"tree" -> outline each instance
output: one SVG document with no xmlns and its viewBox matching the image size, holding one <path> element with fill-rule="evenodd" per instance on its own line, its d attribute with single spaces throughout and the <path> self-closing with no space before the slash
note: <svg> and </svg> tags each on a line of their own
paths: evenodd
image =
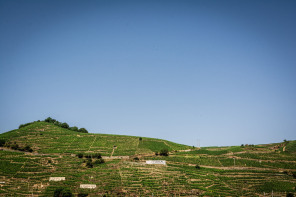
<svg viewBox="0 0 296 197">
<path fill-rule="evenodd" d="M 77 156 L 79 158 L 83 158 L 83 154 L 82 153 L 78 153 Z"/>
<path fill-rule="evenodd" d="M 159 154 L 159 155 L 164 156 L 168 156 L 169 154 L 169 153 L 168 149 L 164 148 L 166 149 L 162 149 Z"/>
<path fill-rule="evenodd" d="M 101 154 L 99 153 L 94 153 L 96 154 L 92 155 L 92 158 L 97 158 L 98 159 L 102 158 Z"/>
<path fill-rule="evenodd" d="M 54 124 L 60 127 L 61 127 L 62 123 L 58 121 L 55 121 Z"/>
<path fill-rule="evenodd" d="M 0 147 L 3 147 L 5 145 L 6 141 L 4 139 L 0 139 Z"/>
<path fill-rule="evenodd" d="M 68 129 L 69 127 L 70 126 L 66 123 L 62 123 L 61 126 L 63 128 L 64 128 Z"/>
<path fill-rule="evenodd" d="M 87 197 L 89 195 L 86 193 L 80 193 L 79 192 L 78 197 Z"/>
<path fill-rule="evenodd" d="M 78 127 L 74 126 L 75 127 L 71 127 L 69 128 L 70 130 L 78 132 Z"/>
<path fill-rule="evenodd" d="M 31 145 L 27 145 L 24 147 L 24 151 L 33 152 L 33 149 L 29 146 Z"/>
<path fill-rule="evenodd" d="M 91 168 L 93 168 L 93 164 L 91 159 L 90 158 L 87 160 L 86 167 Z"/>
<path fill-rule="evenodd" d="M 287 192 L 286 197 L 294 197 L 294 194 L 292 193 L 288 193 Z"/>
<path fill-rule="evenodd" d="M 85 128 L 81 128 L 77 131 L 83 133 L 88 133 L 88 132 Z"/>
<path fill-rule="evenodd" d="M 104 159 L 102 158 L 98 159 L 93 163 L 96 164 L 100 164 L 105 163 Z"/>
<path fill-rule="evenodd" d="M 56 120 L 51 118 L 52 117 L 49 117 L 44 120 L 46 122 L 52 123 L 56 122 Z"/>
<path fill-rule="evenodd" d="M 19 150 L 19 148 L 20 148 L 18 144 L 15 143 L 10 147 L 15 150 Z"/>
<path fill-rule="evenodd" d="M 61 188 L 57 188 L 54 192 L 54 197 L 73 197 L 73 195 L 69 189 L 68 188 L 64 188 L 60 187 Z"/>
</svg>

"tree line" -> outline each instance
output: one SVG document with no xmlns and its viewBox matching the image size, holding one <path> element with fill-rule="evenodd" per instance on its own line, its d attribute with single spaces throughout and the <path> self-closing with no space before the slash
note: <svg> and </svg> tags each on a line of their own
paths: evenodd
<svg viewBox="0 0 296 197">
<path fill-rule="evenodd" d="M 79 128 L 75 126 L 71 127 L 70 127 L 68 123 L 64 122 L 64 123 L 57 121 L 57 120 L 50 117 L 49 117 L 45 119 L 44 122 L 53 123 L 53 124 L 63 128 L 78 132 L 84 133 L 88 133 L 88 131 L 84 128 L 83 128 L 77 129 Z"/>
<path fill-rule="evenodd" d="M 58 121 L 57 120 L 50 117 L 49 117 L 42 121 L 43 122 L 46 122 L 51 123 L 62 128 L 77 132 L 85 133 L 89 133 L 88 132 L 85 128 L 79 128 L 76 126 L 70 127 L 68 123 L 64 122 L 63 123 Z M 36 122 L 41 122 L 40 120 L 32 122 L 29 123 L 23 124 L 22 123 L 19 127 L 19 129 L 27 126 L 32 124 Z"/>
</svg>

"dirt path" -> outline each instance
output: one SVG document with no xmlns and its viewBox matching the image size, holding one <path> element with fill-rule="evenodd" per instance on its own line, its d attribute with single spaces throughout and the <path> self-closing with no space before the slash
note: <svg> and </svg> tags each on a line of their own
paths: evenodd
<svg viewBox="0 0 296 197">
<path fill-rule="evenodd" d="M 246 158 L 237 156 L 233 156 L 231 157 L 227 157 L 229 158 L 233 158 L 245 160 L 257 161 L 260 162 L 260 161 L 265 162 L 276 163 L 280 162 L 291 163 L 296 163 L 296 161 L 282 160 L 272 160 L 260 159 Z"/>
<path fill-rule="evenodd" d="M 250 170 L 265 171 L 276 171 L 278 172 L 283 170 L 284 169 L 279 169 L 267 168 L 251 167 L 234 167 L 236 166 L 228 167 L 224 167 L 212 166 L 200 165 L 201 167 L 208 168 L 216 169 L 227 170 Z M 190 164 L 193 165 L 195 164 Z"/>
</svg>

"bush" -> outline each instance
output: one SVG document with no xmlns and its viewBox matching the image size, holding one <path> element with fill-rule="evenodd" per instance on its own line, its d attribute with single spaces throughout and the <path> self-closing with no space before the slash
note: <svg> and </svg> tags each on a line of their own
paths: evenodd
<svg viewBox="0 0 296 197">
<path fill-rule="evenodd" d="M 96 164 L 101 164 L 106 162 L 101 158 L 99 159 L 98 159 L 93 163 Z"/>
<path fill-rule="evenodd" d="M 78 153 L 77 156 L 79 158 L 83 158 L 83 154 L 82 153 Z"/>
<path fill-rule="evenodd" d="M 87 197 L 89 195 L 86 193 L 80 193 L 79 192 L 78 197 Z"/>
<path fill-rule="evenodd" d="M 71 127 L 69 128 L 70 130 L 78 132 L 78 127 L 74 126 L 75 127 Z"/>
<path fill-rule="evenodd" d="M 294 194 L 292 193 L 288 193 L 287 192 L 286 197 L 294 197 Z"/>
<path fill-rule="evenodd" d="M 92 159 L 93 158 L 101 159 L 102 157 L 100 153 L 94 153 L 96 154 L 92 155 Z"/>
<path fill-rule="evenodd" d="M 140 136 L 139 141 L 142 141 L 142 137 L 141 138 Z"/>
<path fill-rule="evenodd" d="M 58 121 L 55 121 L 54 124 L 60 127 L 61 127 L 62 123 Z"/>
<path fill-rule="evenodd" d="M 139 159 L 140 158 L 136 157 L 132 159 L 135 161 L 139 161 Z"/>
<path fill-rule="evenodd" d="M 19 150 L 19 148 L 20 148 L 18 144 L 15 143 L 10 147 L 15 150 Z"/>
<path fill-rule="evenodd" d="M 197 169 L 200 169 L 200 166 L 198 164 L 194 167 Z"/>
<path fill-rule="evenodd" d="M 160 154 L 157 152 L 155 152 L 155 155 L 158 156 Z"/>
<path fill-rule="evenodd" d="M 24 147 L 24 151 L 31 152 L 33 152 L 33 149 L 29 146 L 31 145 L 27 145 Z"/>
<path fill-rule="evenodd" d="M 0 147 L 3 147 L 5 145 L 6 141 L 4 139 L 0 139 Z"/>
<path fill-rule="evenodd" d="M 44 120 L 44 121 L 49 123 L 53 123 L 57 121 L 56 120 L 51 118 L 52 117 L 49 117 Z"/>
<path fill-rule="evenodd" d="M 162 149 L 159 154 L 159 155 L 164 156 L 168 156 L 169 154 L 169 153 L 168 149 Z"/>
<path fill-rule="evenodd" d="M 83 133 L 88 133 L 88 132 L 85 128 L 81 128 L 77 131 Z"/>
<path fill-rule="evenodd" d="M 61 126 L 63 128 L 64 128 L 68 129 L 69 127 L 70 126 L 66 123 L 62 123 Z"/>
<path fill-rule="evenodd" d="M 86 163 L 86 167 L 91 168 L 93 168 L 92 160 L 90 159 L 88 159 Z"/>
<path fill-rule="evenodd" d="M 28 123 L 19 125 L 19 129 L 27 126 L 33 123 L 32 122 Z"/>
<path fill-rule="evenodd" d="M 60 187 L 61 188 L 57 188 L 54 192 L 54 197 L 73 197 L 73 195 L 69 189 L 68 188 L 64 188 Z"/>
</svg>

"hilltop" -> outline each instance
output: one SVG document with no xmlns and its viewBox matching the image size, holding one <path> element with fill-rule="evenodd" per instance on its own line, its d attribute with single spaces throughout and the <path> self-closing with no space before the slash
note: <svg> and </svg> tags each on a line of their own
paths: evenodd
<svg viewBox="0 0 296 197">
<path fill-rule="evenodd" d="M 58 123 L 38 121 L 22 125 L 18 129 L 0 134 L 1 145 L 0 158 L 0 196 L 53 196 L 59 193 L 63 196 L 124 196 L 239 196 L 261 196 L 266 195 L 283 196 L 295 194 L 296 184 L 296 141 L 286 141 L 272 144 L 254 145 L 246 145 L 226 147 L 204 147 L 199 149 L 161 139 L 132 136 L 98 134 L 88 133 L 86 129 L 81 130 Z M 148 160 L 165 160 L 167 165 L 149 165 L 144 162 Z M 86 189 L 80 188 L 80 184 L 96 184 L 96 189 Z M 49 181 L 51 177 L 65 177 L 62 181 Z M 168 156 L 158 155 L 163 150 L 168 150 Z"/>
<path fill-rule="evenodd" d="M 183 145 L 160 139 L 142 137 L 118 135 L 84 133 L 70 130 L 70 129 L 63 128 L 52 123 L 40 121 L 41 122 L 34 122 L 18 129 L 7 132 L 0 135 L 2 139 L 10 141 L 12 143 L 16 143 L 21 146 L 30 145 L 35 152 L 47 154 L 57 154 L 55 153 L 64 154 L 68 153 L 71 154 L 75 154 L 83 152 L 94 153 L 100 153 L 105 156 L 109 156 L 113 152 L 114 157 L 117 155 L 128 156 L 146 154 L 153 154 L 154 152 L 158 152 L 163 149 L 167 149 L 170 151 L 182 150 L 189 149 L 189 146 Z"/>
</svg>

